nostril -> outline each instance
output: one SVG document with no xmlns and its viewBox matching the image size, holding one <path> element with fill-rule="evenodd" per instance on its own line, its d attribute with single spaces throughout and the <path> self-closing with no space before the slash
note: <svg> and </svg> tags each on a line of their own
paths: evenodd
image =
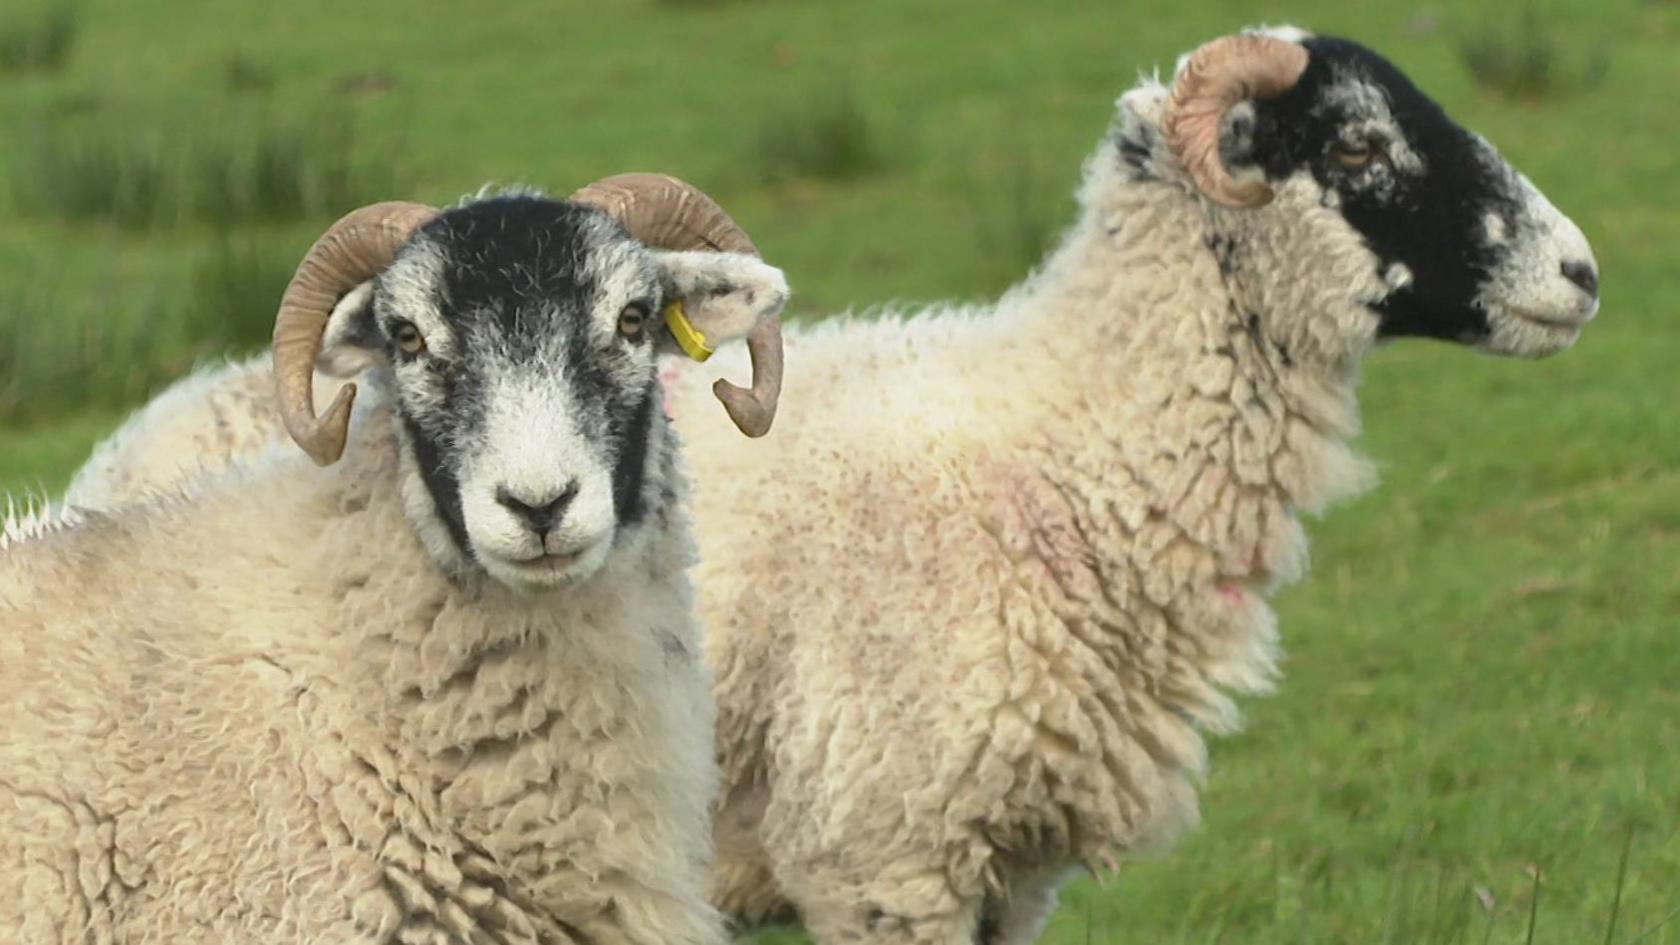
<svg viewBox="0 0 1680 945">
<path fill-rule="evenodd" d="M 557 495 L 531 501 L 516 495 L 505 487 L 498 487 L 496 494 L 497 502 L 521 519 L 540 535 L 550 530 L 559 522 L 566 509 L 575 498 L 579 490 L 579 483 L 574 479 L 567 483 Z"/>
<path fill-rule="evenodd" d="M 1562 275 L 1572 283 L 1580 288 L 1590 296 L 1596 297 L 1598 292 L 1598 276 L 1596 270 L 1591 264 L 1583 262 L 1564 262 L 1561 266 Z"/>
</svg>

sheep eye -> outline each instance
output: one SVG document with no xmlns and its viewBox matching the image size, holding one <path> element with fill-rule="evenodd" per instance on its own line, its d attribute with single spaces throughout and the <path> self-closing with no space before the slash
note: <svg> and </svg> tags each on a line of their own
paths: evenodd
<svg viewBox="0 0 1680 945">
<path fill-rule="evenodd" d="M 628 340 L 634 341 L 640 339 L 645 329 L 645 324 L 648 317 L 648 307 L 641 302 L 628 304 L 621 312 L 619 316 L 617 329 L 620 336 Z"/>
<path fill-rule="evenodd" d="M 1337 163 L 1350 170 L 1359 170 L 1368 166 L 1379 157 L 1379 152 L 1374 148 L 1365 144 L 1352 144 L 1338 143 L 1332 147 L 1331 156 Z"/>
<path fill-rule="evenodd" d="M 398 320 L 393 324 L 391 334 L 400 351 L 408 355 L 416 355 L 426 350 L 426 341 L 416 326 L 411 322 L 404 320 Z"/>
</svg>

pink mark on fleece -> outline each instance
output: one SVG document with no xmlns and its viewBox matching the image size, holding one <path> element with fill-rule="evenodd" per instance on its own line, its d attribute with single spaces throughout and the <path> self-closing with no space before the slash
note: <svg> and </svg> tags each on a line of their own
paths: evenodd
<svg viewBox="0 0 1680 945">
<path fill-rule="evenodd" d="M 668 420 L 674 421 L 676 417 L 674 385 L 679 377 L 680 369 L 674 366 L 667 368 L 660 372 L 660 385 L 662 396 L 662 405 Z"/>
<path fill-rule="evenodd" d="M 1221 596 L 1229 603 L 1233 605 L 1244 605 L 1247 600 L 1247 592 L 1242 586 L 1234 582 L 1220 583 L 1217 588 Z"/>
</svg>

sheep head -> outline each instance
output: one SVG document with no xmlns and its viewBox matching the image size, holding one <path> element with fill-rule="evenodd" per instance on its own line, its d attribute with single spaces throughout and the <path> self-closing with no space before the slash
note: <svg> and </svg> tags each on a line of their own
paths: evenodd
<svg viewBox="0 0 1680 945">
<path fill-rule="evenodd" d="M 1598 268 L 1583 233 L 1483 138 L 1461 126 L 1386 59 L 1358 43 L 1284 27 L 1220 37 L 1182 57 L 1169 88 L 1147 82 L 1120 98 L 1122 121 L 1116 135 L 1121 174 L 1147 186 L 1162 182 L 1198 195 L 1207 221 L 1207 244 L 1247 309 L 1297 321 L 1268 326 L 1294 352 L 1317 347 L 1332 362 L 1346 366 L 1370 340 L 1414 335 L 1471 344 L 1493 353 L 1540 357 L 1569 347 L 1598 310 Z"/>
<path fill-rule="evenodd" d="M 675 350 L 658 315 L 679 308 L 713 345 L 747 338 L 771 383 L 743 395 L 742 425 L 762 433 L 774 411 L 781 355 L 774 327 L 787 296 L 786 278 L 751 251 L 752 244 L 716 205 L 684 183 L 658 177 L 659 193 L 618 206 L 559 200 L 524 193 L 479 197 L 442 211 L 411 204 L 377 205 L 349 214 L 316 242 L 289 286 L 276 321 L 275 372 L 283 423 L 298 443 L 320 464 L 332 463 L 344 449 L 354 388 L 347 385 L 318 419 L 310 399 L 312 374 L 362 375 L 381 389 L 394 414 L 408 512 L 435 558 L 457 570 L 480 570 L 510 586 L 547 588 L 593 572 L 621 529 L 639 524 L 672 496 L 671 438 L 659 405 L 658 356 Z"/>
</svg>

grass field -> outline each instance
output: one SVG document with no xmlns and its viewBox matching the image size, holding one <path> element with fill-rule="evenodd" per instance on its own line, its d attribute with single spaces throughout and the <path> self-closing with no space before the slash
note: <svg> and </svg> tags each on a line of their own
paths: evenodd
<svg viewBox="0 0 1680 945">
<path fill-rule="evenodd" d="M 1215 744 L 1204 825 L 1182 844 L 1072 888 L 1047 938 L 1052 943 L 1523 943 L 1680 944 L 1680 317 L 1680 181 L 1672 147 L 1680 137 L 1680 3 L 1633 0 L 1422 6 L 1347 0 L 1201 0 L 1143 5 L 1005 0 L 601 0 L 591 3 L 515 0 L 472 9 L 439 0 L 194 4 L 178 0 L 8 0 L 0 15 L 0 491 L 52 493 L 129 405 L 200 360 L 260 344 L 288 270 L 335 212 L 374 198 L 450 199 L 491 179 L 567 188 L 612 171 L 661 168 L 718 194 L 794 281 L 799 318 L 891 300 L 986 296 L 1017 278 L 1070 216 L 1077 169 L 1135 75 L 1238 25 L 1286 21 L 1361 39 L 1387 53 L 1461 119 L 1498 143 L 1590 235 L 1603 268 L 1604 310 L 1577 349 L 1547 362 L 1514 364 L 1424 342 L 1385 347 L 1370 360 L 1362 390 L 1368 451 L 1384 471 L 1381 489 L 1313 524 L 1314 574 L 1278 601 L 1290 661 L 1281 695 L 1251 703 L 1248 731 Z"/>
</svg>

